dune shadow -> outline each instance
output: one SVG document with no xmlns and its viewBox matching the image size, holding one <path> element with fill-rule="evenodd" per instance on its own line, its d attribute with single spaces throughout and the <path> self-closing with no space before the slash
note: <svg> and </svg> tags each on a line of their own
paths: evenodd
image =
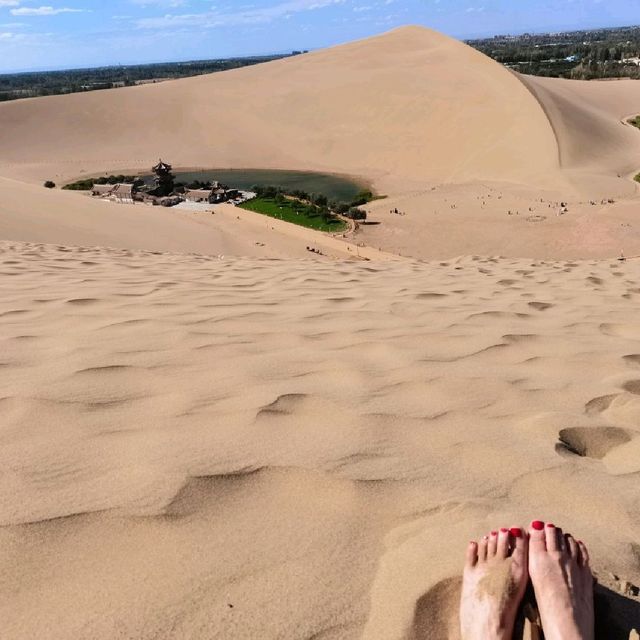
<svg viewBox="0 0 640 640">
<path fill-rule="evenodd" d="M 458 629 L 459 622 L 458 611 L 462 581 L 462 577 L 453 577 L 439 582 L 420 597 L 416 603 L 412 627 L 407 640 L 458 640 L 460 636 Z"/>
</svg>

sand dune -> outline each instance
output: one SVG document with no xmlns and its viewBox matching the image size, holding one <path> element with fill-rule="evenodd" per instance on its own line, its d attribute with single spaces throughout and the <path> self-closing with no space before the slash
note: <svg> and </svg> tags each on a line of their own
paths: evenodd
<svg viewBox="0 0 640 640">
<path fill-rule="evenodd" d="M 517 77 L 486 57 L 459 42 L 421 27 L 400 29 L 381 36 L 285 60 L 217 74 L 114 91 L 59 96 L 0 105 L 0 175 L 52 179 L 123 167 L 147 169 L 160 155 L 179 166 L 219 166 L 318 169 L 377 178 L 390 177 L 400 181 L 413 180 L 528 179 L 552 172 L 557 166 L 556 142 L 545 114 Z"/>
<path fill-rule="evenodd" d="M 632 585 L 640 583 L 637 525 L 639 387 L 636 264 L 554 263 L 465 257 L 448 263 L 320 264 L 307 261 L 258 261 L 43 245 L 1 244 L 0 317 L 2 352 L 0 531 L 3 638 L 268 638 L 397 639 L 447 637 L 465 540 L 500 523 L 517 523 L 542 515 L 576 531 L 590 544 L 601 579 L 609 585 L 611 572 Z M 640 605 L 630 596 L 601 638 L 626 638 Z M 621 597 L 603 588 L 600 601 L 618 606 Z"/>
</svg>

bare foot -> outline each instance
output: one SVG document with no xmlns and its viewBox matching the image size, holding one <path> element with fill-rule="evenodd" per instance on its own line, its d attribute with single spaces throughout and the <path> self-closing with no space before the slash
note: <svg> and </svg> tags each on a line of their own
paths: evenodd
<svg viewBox="0 0 640 640">
<path fill-rule="evenodd" d="M 528 580 L 527 558 L 528 542 L 521 529 L 515 527 L 510 530 L 503 528 L 484 537 L 479 543 L 471 542 L 467 550 L 462 589 L 460 616 L 462 640 L 511 640 L 518 608 L 523 597 Z"/>
<path fill-rule="evenodd" d="M 585 545 L 551 524 L 535 521 L 530 526 L 529 561 L 529 570 L 537 601 L 546 640 L 594 640 L 594 633 L 593 577 L 589 565 L 589 557 Z"/>
</svg>

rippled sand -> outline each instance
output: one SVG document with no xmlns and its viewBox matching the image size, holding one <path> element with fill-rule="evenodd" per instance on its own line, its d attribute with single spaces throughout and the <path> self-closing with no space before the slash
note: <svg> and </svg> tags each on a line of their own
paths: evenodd
<svg viewBox="0 0 640 640">
<path fill-rule="evenodd" d="M 637 321 L 640 267 L 639 262 L 551 262 L 470 257 L 441 262 L 365 263 L 240 259 L 0 242 L 0 550 L 0 612 L 3 639 L 222 638 L 411 639 L 454 637 L 457 582 L 467 539 L 495 527 L 543 518 L 559 523 L 589 543 L 600 580 L 602 638 L 626 638 L 640 611 L 636 586 L 640 583 L 638 484 L 640 469 L 640 326 Z"/>
</svg>

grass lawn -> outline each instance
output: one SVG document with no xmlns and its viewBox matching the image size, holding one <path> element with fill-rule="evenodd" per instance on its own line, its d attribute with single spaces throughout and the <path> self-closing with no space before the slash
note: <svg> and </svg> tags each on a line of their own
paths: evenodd
<svg viewBox="0 0 640 640">
<path fill-rule="evenodd" d="M 282 203 L 277 203 L 275 199 L 267 198 L 256 198 L 239 205 L 242 208 L 295 224 L 316 230 L 334 233 L 344 231 L 347 227 L 345 222 L 336 218 L 329 221 L 325 220 L 316 207 L 310 206 L 295 200 L 286 200 Z"/>
</svg>

